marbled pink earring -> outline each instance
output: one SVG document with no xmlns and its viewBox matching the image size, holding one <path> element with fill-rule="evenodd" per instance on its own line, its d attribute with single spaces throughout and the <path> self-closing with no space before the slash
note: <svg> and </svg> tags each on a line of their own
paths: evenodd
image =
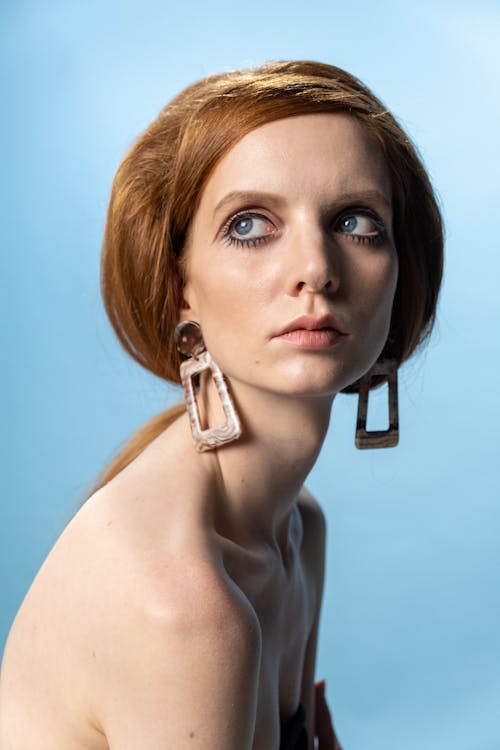
<svg viewBox="0 0 500 750">
<path fill-rule="evenodd" d="M 179 323 L 175 330 L 175 339 L 178 351 L 190 358 L 180 364 L 180 372 L 190 424 L 192 435 L 196 449 L 200 452 L 213 449 L 239 438 L 241 434 L 241 425 L 222 372 L 217 364 L 206 349 L 199 324 L 190 320 Z M 201 426 L 192 377 L 210 368 L 226 419 L 224 424 L 204 430 Z"/>
</svg>

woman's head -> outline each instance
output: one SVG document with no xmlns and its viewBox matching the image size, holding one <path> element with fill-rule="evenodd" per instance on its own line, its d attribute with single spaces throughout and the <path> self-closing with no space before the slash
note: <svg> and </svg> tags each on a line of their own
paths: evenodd
<svg viewBox="0 0 500 750">
<path fill-rule="evenodd" d="M 392 233 L 391 183 L 387 165 L 377 143 L 356 119 L 344 113 L 315 113 L 283 118 L 258 127 L 248 133 L 220 159 L 206 183 L 185 244 L 183 265 L 185 277 L 183 318 L 200 322 L 207 347 L 240 396 L 243 384 L 282 394 L 301 396 L 331 396 L 364 374 L 375 362 L 386 342 L 398 272 L 398 260 Z"/>
<path fill-rule="evenodd" d="M 392 201 L 392 234 L 399 270 L 390 324 L 383 355 L 403 362 L 424 339 L 432 326 L 442 273 L 442 227 L 439 211 L 426 173 L 409 139 L 383 105 L 357 79 L 336 67 L 314 62 L 272 62 L 254 69 L 213 75 L 188 87 L 170 102 L 135 144 L 120 166 L 113 187 L 104 241 L 102 268 L 102 288 L 105 305 L 115 330 L 128 352 L 141 364 L 158 376 L 178 382 L 179 357 L 172 334 L 181 314 L 184 281 L 188 280 L 189 250 L 195 218 L 208 181 L 223 158 L 244 137 L 261 126 L 298 115 L 336 113 L 349 114 L 376 145 L 386 164 Z"/>
</svg>

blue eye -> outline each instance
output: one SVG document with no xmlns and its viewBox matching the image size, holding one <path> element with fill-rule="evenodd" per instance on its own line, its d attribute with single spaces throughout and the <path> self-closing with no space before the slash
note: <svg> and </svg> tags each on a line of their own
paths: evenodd
<svg viewBox="0 0 500 750">
<path fill-rule="evenodd" d="M 240 219 L 235 223 L 234 228 L 238 233 L 244 235 L 248 234 L 251 230 L 253 225 L 253 219 L 249 218 Z"/>
<path fill-rule="evenodd" d="M 230 218 L 226 223 L 223 229 L 223 238 L 225 242 L 243 247 L 255 246 L 264 243 L 273 238 L 277 231 L 276 226 L 265 216 L 257 213 L 249 212 L 244 212 Z M 386 229 L 381 220 L 366 209 L 351 209 L 349 213 L 345 212 L 337 219 L 334 225 L 334 231 L 352 241 L 360 243 L 378 246 L 383 244 L 386 239 Z"/>
<path fill-rule="evenodd" d="M 364 211 L 356 211 L 349 213 L 344 213 L 335 224 L 334 231 L 347 237 L 352 240 L 362 243 L 377 245 L 383 244 L 386 238 L 386 231 L 384 225 L 379 219 Z"/>
<path fill-rule="evenodd" d="M 243 246 L 255 246 L 267 241 L 275 233 L 276 228 L 272 222 L 264 216 L 256 213 L 244 213 L 231 218 L 224 227 L 223 236 L 226 242 Z"/>
<path fill-rule="evenodd" d="M 341 221 L 341 227 L 344 231 L 349 232 L 354 231 L 358 224 L 358 219 L 354 216 L 349 217 L 345 218 Z"/>
</svg>

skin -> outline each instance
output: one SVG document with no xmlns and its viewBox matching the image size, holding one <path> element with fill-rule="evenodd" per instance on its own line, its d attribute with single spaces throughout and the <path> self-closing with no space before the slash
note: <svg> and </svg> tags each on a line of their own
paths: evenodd
<svg viewBox="0 0 500 750">
<path fill-rule="evenodd" d="M 321 508 L 303 485 L 325 438 L 334 394 L 368 370 L 381 351 L 387 337 L 398 269 L 392 231 L 390 180 L 380 150 L 357 122 L 345 114 L 314 114 L 283 119 L 254 129 L 221 159 L 204 188 L 187 243 L 184 301 L 180 317 L 200 322 L 207 347 L 225 374 L 244 427 L 241 439 L 213 452 L 195 453 L 186 416 L 179 418 L 118 476 L 90 498 L 66 528 L 39 571 L 14 622 L 6 648 L 0 683 L 0 744 L 2 748 L 149 750 L 160 747 L 265 750 L 279 746 L 279 721 L 293 715 L 300 699 L 306 708 L 309 748 L 313 748 L 315 703 L 313 685 L 324 570 L 325 524 Z M 347 334 L 333 347 L 307 350 L 275 335 L 292 320 L 303 314 L 333 314 Z M 221 421 L 211 381 L 203 377 L 199 397 L 202 419 L 210 425 Z M 235 197 L 214 215 L 215 206 L 232 191 L 271 192 L 274 196 L 248 200 Z M 267 241 L 248 247 L 228 244 L 221 233 L 229 220 L 232 237 L 265 237 Z M 386 226 L 382 241 L 375 247 L 349 235 L 377 235 L 380 221 Z M 328 712 L 321 691 L 315 708 L 320 721 Z M 323 725 L 321 749 L 334 747 Z M 231 219 L 245 210 L 246 225 Z"/>
</svg>

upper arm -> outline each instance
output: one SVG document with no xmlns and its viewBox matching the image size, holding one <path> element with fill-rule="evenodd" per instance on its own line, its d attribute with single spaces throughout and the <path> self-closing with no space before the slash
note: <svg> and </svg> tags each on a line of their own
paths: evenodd
<svg viewBox="0 0 500 750">
<path fill-rule="evenodd" d="M 114 648 L 108 669 L 100 720 L 111 750 L 164 750 L 174 749 L 233 750 L 237 747 L 246 750 L 251 748 L 254 734 L 258 673 L 260 658 L 260 634 L 255 615 L 246 603 L 227 590 L 200 582 L 188 592 L 182 591 L 182 603 L 156 615 L 150 611 L 136 614 L 132 623 L 125 623 L 118 648 Z"/>
<path fill-rule="evenodd" d="M 303 522 L 304 534 L 305 555 L 310 563 L 316 595 L 314 617 L 313 622 L 306 646 L 302 679 L 301 698 L 306 714 L 307 730 L 311 748 L 313 745 L 315 714 L 315 700 L 314 683 L 321 608 L 324 585 L 326 540 L 326 522 L 324 514 L 319 504 L 305 488 L 301 494 L 300 508 Z"/>
</svg>

